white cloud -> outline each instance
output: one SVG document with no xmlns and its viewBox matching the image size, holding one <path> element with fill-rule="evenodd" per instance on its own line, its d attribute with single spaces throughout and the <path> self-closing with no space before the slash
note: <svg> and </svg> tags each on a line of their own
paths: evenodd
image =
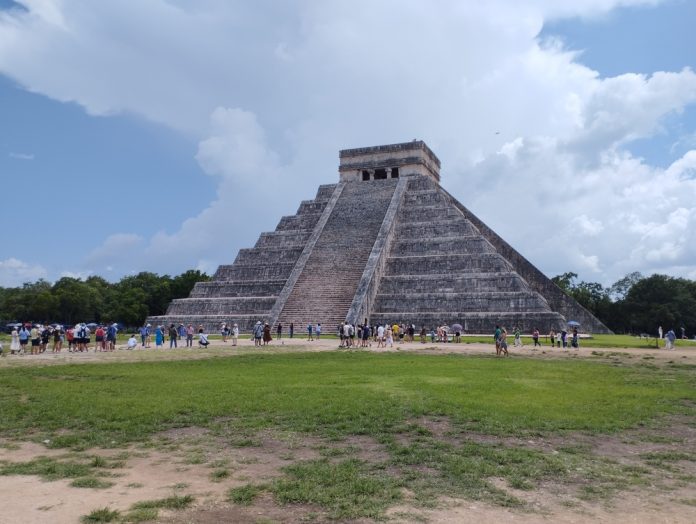
<svg viewBox="0 0 696 524">
<path fill-rule="evenodd" d="M 33 282 L 39 279 L 45 279 L 49 276 L 46 269 L 40 265 L 36 264 L 33 265 L 13 257 L 4 260 L 0 260 L 0 286 L 5 287 L 16 287 L 28 282 Z"/>
<path fill-rule="evenodd" d="M 8 156 L 11 158 L 18 160 L 34 160 L 35 157 L 34 154 L 26 153 L 10 152 Z"/>
<path fill-rule="evenodd" d="M 135 233 L 110 236 L 84 259 L 85 269 L 123 273 L 135 267 L 174 273 L 194 266 L 212 271 L 218 263 L 230 263 L 238 247 L 251 247 L 260 231 L 273 228 L 282 214 L 293 213 L 301 199 L 312 198 L 318 184 L 336 182 L 337 149 L 424 138 L 443 161 L 442 184 L 543 270 L 551 275 L 571 270 L 609 283 L 629 271 L 672 270 L 687 275 L 696 264 L 694 241 L 696 151 L 688 150 L 667 169 L 654 166 L 628 152 L 627 143 L 659 133 L 666 120 L 696 101 L 696 75 L 689 70 L 642 75 L 630 73 L 607 79 L 580 63 L 581 56 L 552 39 L 541 42 L 537 37 L 545 21 L 556 18 L 601 16 L 620 6 L 657 4 L 651 0 L 589 0 L 578 2 L 494 0 L 490 2 L 441 1 L 436 9 L 425 1 L 256 3 L 204 1 L 194 5 L 160 0 L 136 4 L 120 1 L 47 3 L 26 1 L 28 12 L 0 13 L 0 70 L 31 90 L 59 100 L 76 102 L 95 115 L 129 112 L 183 131 L 199 143 L 196 158 L 203 171 L 217 179 L 216 198 L 201 212 L 173 228 L 148 237 Z"/>
</svg>

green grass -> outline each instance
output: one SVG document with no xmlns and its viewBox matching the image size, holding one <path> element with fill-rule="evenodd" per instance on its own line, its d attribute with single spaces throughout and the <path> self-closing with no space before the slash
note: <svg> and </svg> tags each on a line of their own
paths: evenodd
<svg viewBox="0 0 696 524">
<path fill-rule="evenodd" d="M 138 502 L 132 505 L 131 510 L 147 509 L 167 509 L 178 510 L 188 508 L 196 499 L 191 495 L 175 496 L 167 497 L 167 498 L 145 501 Z"/>
<path fill-rule="evenodd" d="M 47 481 L 55 480 L 63 478 L 76 478 L 89 476 L 92 471 L 91 467 L 84 464 L 73 462 L 65 462 L 46 457 L 40 457 L 26 462 L 0 462 L 0 475 L 36 475 Z"/>
<path fill-rule="evenodd" d="M 266 491 L 282 503 L 303 503 L 321 506 L 332 519 L 382 518 L 385 508 L 399 500 L 403 487 L 413 493 L 417 504 L 432 506 L 440 496 L 464 497 L 512 507 L 524 504 L 491 481 L 500 478 L 512 489 L 529 490 L 549 481 L 589 486 L 578 495 L 587 499 L 606 498 L 624 486 L 641 485 L 647 472 L 596 459 L 586 447 L 559 447 L 556 454 L 512 446 L 478 443 L 469 435 L 478 434 L 532 438 L 541 435 L 563 436 L 577 431 L 604 434 L 639 426 L 658 426 L 662 415 L 693 413 L 696 402 L 696 375 L 690 365 L 655 366 L 638 360 L 542 360 L 531 358 L 498 359 L 482 356 L 326 352 L 317 354 L 255 354 L 209 360 L 67 365 L 0 369 L 0 437 L 19 438 L 30 432 L 36 440 L 51 439 L 51 445 L 84 448 L 95 446 L 111 447 L 149 441 L 158 432 L 176 427 L 199 426 L 237 447 L 262 446 L 259 431 L 270 429 L 281 434 L 312 435 L 339 445 L 319 450 L 323 459 L 290 463 L 283 471 L 283 477 L 264 486 L 250 485 L 229 491 L 230 500 L 239 504 L 252 503 L 258 494 Z M 0 474 L 38 474 L 48 479 L 89 477 L 97 469 L 115 467 L 113 460 L 90 456 L 89 464 L 63 463 L 45 458 L 22 464 L 0 463 Z M 343 441 L 353 436 L 366 436 L 380 444 L 384 455 L 375 463 L 355 458 L 358 449 Z M 184 496 L 139 503 L 131 511 L 174 507 L 192 503 Z M 446 436 L 434 435 L 423 420 L 448 420 Z M 194 448 L 183 458 L 190 463 L 205 462 L 206 450 Z M 642 457 L 647 461 L 671 462 L 682 459 L 674 455 Z M 224 478 L 224 464 L 215 464 L 211 477 Z M 15 402 L 22 395 L 26 402 Z"/>
<path fill-rule="evenodd" d="M 83 488 L 102 489 L 108 488 L 114 485 L 114 483 L 93 477 L 81 477 L 74 480 L 69 484 L 73 487 Z"/>
<path fill-rule="evenodd" d="M 89 515 L 87 515 L 82 517 L 81 520 L 84 523 L 102 523 L 115 522 L 120 519 L 120 512 L 116 510 L 111 510 L 107 507 L 92 511 Z"/>
<path fill-rule="evenodd" d="M 136 509 L 130 511 L 122 518 L 122 522 L 131 523 L 150 522 L 156 520 L 158 517 L 159 513 L 158 509 L 154 508 L 142 508 Z"/>
<path fill-rule="evenodd" d="M 228 490 L 228 499 L 229 501 L 239 505 L 251 505 L 262 492 L 266 490 L 269 487 L 265 485 L 258 485 L 249 484 L 239 487 Z"/>
<path fill-rule="evenodd" d="M 338 436 L 390 432 L 406 418 L 439 414 L 477 431 L 513 434 L 563 430 L 614 431 L 629 427 L 661 413 L 677 411 L 681 399 L 696 400 L 696 390 L 686 368 L 659 371 L 610 366 L 597 362 L 540 361 L 532 359 L 511 359 L 503 361 L 485 357 L 379 354 L 324 353 L 319 354 L 253 355 L 211 360 L 95 365 L 70 365 L 0 369 L 0 436 L 17 437 L 32 431 L 39 439 L 50 438 L 52 447 L 115 446 L 146 438 L 156 432 L 179 426 L 213 426 L 218 416 L 234 420 L 241 430 L 254 430 L 268 427 Z M 248 445 L 256 443 L 245 437 L 233 444 Z M 15 401 L 21 394 L 28 399 L 23 404 Z"/>
</svg>

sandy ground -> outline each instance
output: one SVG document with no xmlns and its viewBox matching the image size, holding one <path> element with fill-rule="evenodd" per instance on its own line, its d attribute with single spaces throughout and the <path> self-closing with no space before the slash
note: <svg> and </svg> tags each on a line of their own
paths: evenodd
<svg viewBox="0 0 696 524">
<path fill-rule="evenodd" d="M 297 435 L 264 434 L 254 447 L 235 447 L 219 435 L 213 436 L 205 428 L 182 428 L 157 435 L 149 445 L 135 445 L 125 450 L 88 450 L 80 453 L 51 449 L 33 442 L 0 442 L 0 461 L 23 462 L 41 456 L 84 461 L 95 455 L 122 459 L 122 466 L 109 472 L 113 486 L 105 489 L 71 488 L 69 479 L 46 482 L 35 476 L 0 476 L 0 493 L 4 494 L 0 507 L 0 524 L 45 523 L 74 523 L 94 509 L 109 507 L 126 513 L 133 503 L 176 495 L 192 494 L 197 498 L 192 508 L 178 512 L 159 510 L 159 522 L 188 523 L 238 522 L 243 523 L 325 521 L 325 515 L 320 509 L 301 505 L 279 506 L 266 494 L 251 506 L 236 506 L 227 502 L 227 490 L 252 482 L 260 483 L 280 476 L 282 467 L 298 460 L 318 458 L 322 447 L 337 444 Z M 500 486 L 528 503 L 526 510 L 510 509 L 473 501 L 442 499 L 436 508 L 425 509 L 409 503 L 409 493 L 404 493 L 404 504 L 389 509 L 386 519 L 391 522 L 495 523 L 502 522 L 536 523 L 541 522 L 579 523 L 584 522 L 673 523 L 696 523 L 696 482 L 675 482 L 667 473 L 655 486 L 623 492 L 609 501 L 587 502 L 570 497 L 566 489 L 550 483 L 530 492 L 515 491 L 500 480 Z M 229 342 L 214 341 L 208 349 L 118 350 L 112 353 L 47 353 L 36 356 L 13 356 L 0 359 L 0 367 L 80 363 L 211 358 L 265 351 L 270 352 L 325 351 L 337 350 L 337 340 L 325 340 L 310 342 L 294 339 L 292 346 L 286 340 L 274 341 L 270 347 L 258 349 L 247 339 L 234 349 Z M 521 355 L 537 358 L 583 359 L 648 359 L 657 364 L 670 362 L 696 363 L 696 347 L 673 350 L 581 348 L 577 350 L 539 349 L 511 348 L 511 359 Z M 615 438 L 585 438 L 597 454 L 629 462 L 647 447 L 623 435 Z M 429 344 L 412 343 L 385 350 L 372 347 L 370 351 L 395 351 L 434 354 L 452 353 L 477 355 L 494 353 L 492 344 Z M 696 453 L 696 426 L 675 420 L 665 431 L 679 434 L 681 451 Z M 378 444 L 365 437 L 356 437 L 354 441 L 340 443 L 359 450 L 359 458 L 381 460 L 385 453 Z M 535 442 L 503 442 L 551 451 L 557 442 L 539 440 Z M 686 462 L 681 470 L 696 478 L 696 463 Z M 228 472 L 224 478 L 214 479 L 211 473 L 222 469 Z M 423 420 L 434 432 L 438 431 L 437 425 Z"/>
</svg>

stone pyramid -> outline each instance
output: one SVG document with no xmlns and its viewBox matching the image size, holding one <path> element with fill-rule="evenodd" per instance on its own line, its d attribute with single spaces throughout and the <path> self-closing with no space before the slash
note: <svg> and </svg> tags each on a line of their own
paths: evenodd
<svg viewBox="0 0 696 524">
<path fill-rule="evenodd" d="M 321 323 L 325 332 L 333 332 L 340 322 L 362 323 L 366 317 L 371 324 L 404 322 L 429 329 L 438 325 L 460 323 L 467 333 L 491 333 L 496 323 L 511 328 L 518 324 L 524 332 L 567 328 L 567 320 L 579 321 L 584 332 L 605 333 L 610 332 L 601 322 L 569 296 L 440 186 L 440 161 L 423 141 L 340 151 L 339 183 L 320 186 L 314 199 L 301 202 L 296 215 L 282 217 L 275 231 L 262 233 L 253 248 L 240 250 L 233 264 L 220 266 L 210 282 L 197 283 L 188 298 L 172 301 L 165 316 L 151 317 L 149 322 L 203 325 L 209 331 L 217 331 L 222 323 L 237 323 L 242 331 L 248 331 L 259 320 L 286 326 L 294 322 L 296 332 L 303 332 L 308 323 Z"/>
</svg>

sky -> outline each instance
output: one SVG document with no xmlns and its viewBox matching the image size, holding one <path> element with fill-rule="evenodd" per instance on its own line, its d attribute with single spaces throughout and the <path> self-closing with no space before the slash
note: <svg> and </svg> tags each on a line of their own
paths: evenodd
<svg viewBox="0 0 696 524">
<path fill-rule="evenodd" d="M 294 214 L 302 199 L 313 199 L 318 185 L 338 181 L 338 150 L 423 139 L 441 159 L 442 185 L 548 276 L 573 271 L 583 280 L 609 285 L 632 271 L 696 278 L 696 32 L 696 2 L 688 0 L 489 0 L 257 0 L 100 0 L 0 0 L 0 220 L 4 240 L 0 245 L 0 287 L 38 280 L 99 275 L 113 281 L 144 270 L 175 275 L 192 268 L 213 273 L 218 265 L 232 263 L 239 248 L 252 247 L 261 232 L 273 230 L 282 215 Z"/>
</svg>

